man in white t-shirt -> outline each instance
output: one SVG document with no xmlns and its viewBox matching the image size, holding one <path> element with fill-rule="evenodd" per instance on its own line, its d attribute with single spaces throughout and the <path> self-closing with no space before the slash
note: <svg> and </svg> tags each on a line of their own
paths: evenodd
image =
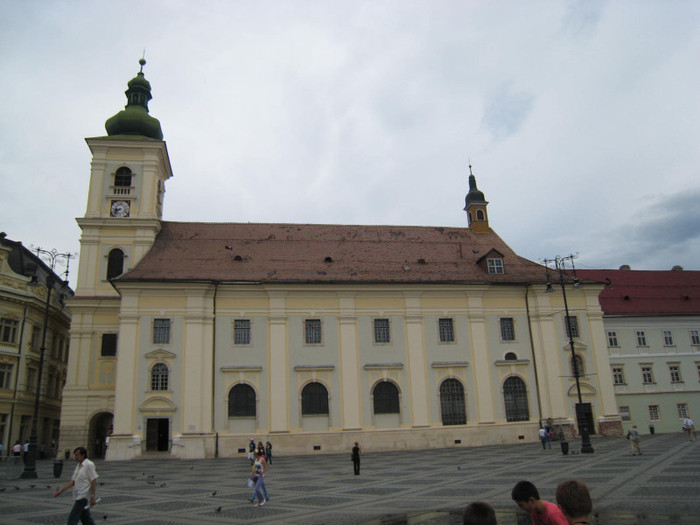
<svg viewBox="0 0 700 525">
<path fill-rule="evenodd" d="M 686 417 L 684 420 L 683 425 L 684 428 L 688 434 L 689 440 L 696 440 L 696 435 L 693 421 L 690 417 Z"/>
<path fill-rule="evenodd" d="M 98 476 L 96 472 L 94 463 L 87 458 L 87 450 L 83 447 L 79 447 L 74 450 L 74 457 L 78 464 L 75 469 L 71 480 L 62 488 L 54 492 L 53 496 L 56 497 L 73 486 L 73 494 L 74 504 L 68 519 L 67 525 L 77 525 L 80 520 L 84 524 L 96 524 L 91 516 L 89 508 L 97 503 L 95 496 Z"/>
</svg>

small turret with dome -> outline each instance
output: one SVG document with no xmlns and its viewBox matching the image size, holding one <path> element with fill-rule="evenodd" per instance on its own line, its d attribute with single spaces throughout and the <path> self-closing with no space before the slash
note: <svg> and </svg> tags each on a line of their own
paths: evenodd
<svg viewBox="0 0 700 525">
<path fill-rule="evenodd" d="M 477 189 L 476 179 L 472 172 L 472 167 L 469 163 L 469 191 L 465 199 L 465 207 L 464 209 L 467 213 L 469 227 L 475 233 L 487 233 L 491 230 L 488 222 L 487 207 L 488 203 L 485 199 L 484 193 Z"/>
<path fill-rule="evenodd" d="M 108 136 L 135 136 L 146 137 L 151 139 L 162 140 L 163 136 L 160 123 L 157 119 L 149 115 L 148 102 L 152 97 L 150 84 L 145 78 L 142 67 L 147 63 L 142 57 L 139 61 L 141 68 L 135 77 L 128 82 L 128 88 L 125 93 L 127 98 L 127 104 L 124 109 L 106 121 L 105 126 Z"/>
</svg>

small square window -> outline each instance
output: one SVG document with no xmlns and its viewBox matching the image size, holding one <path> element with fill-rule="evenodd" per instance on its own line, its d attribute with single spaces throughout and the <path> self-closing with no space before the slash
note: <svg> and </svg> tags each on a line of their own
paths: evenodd
<svg viewBox="0 0 700 525">
<path fill-rule="evenodd" d="M 613 376 L 614 384 L 616 385 L 620 385 L 625 384 L 624 373 L 623 368 L 619 367 L 615 367 L 614 369 L 613 367 Z"/>
<path fill-rule="evenodd" d="M 321 319 L 306 319 L 305 322 L 305 340 L 306 344 L 322 344 L 322 334 Z"/>
<path fill-rule="evenodd" d="M 565 316 L 566 333 L 567 337 L 578 338 L 579 336 L 579 330 L 577 316 Z"/>
<path fill-rule="evenodd" d="M 607 332 L 608 342 L 608 346 L 611 347 L 617 347 L 619 346 L 616 331 L 609 331 Z"/>
<path fill-rule="evenodd" d="M 700 330 L 690 330 L 690 334 L 691 344 L 694 345 L 700 345 Z"/>
<path fill-rule="evenodd" d="M 669 365 L 669 369 L 670 377 L 672 383 L 677 383 L 681 382 L 680 369 L 678 365 Z"/>
<path fill-rule="evenodd" d="M 106 333 L 102 334 L 101 349 L 101 357 L 115 357 L 117 349 L 117 334 L 113 333 Z"/>
<path fill-rule="evenodd" d="M 502 341 L 515 341 L 514 319 L 509 317 L 506 318 L 501 318 L 500 323 L 501 337 Z"/>
<path fill-rule="evenodd" d="M 663 331 L 664 337 L 664 345 L 667 346 L 674 346 L 674 342 L 672 334 L 673 333 L 669 330 L 665 330 Z"/>
<path fill-rule="evenodd" d="M 390 343 L 390 334 L 389 319 L 374 319 L 374 337 L 375 343 Z"/>
<path fill-rule="evenodd" d="M 649 414 L 649 420 L 652 421 L 660 421 L 660 413 L 659 406 L 657 405 L 650 405 L 648 406 Z"/>
<path fill-rule="evenodd" d="M 503 259 L 499 258 L 487 258 L 488 274 L 504 274 L 504 268 Z"/>
<path fill-rule="evenodd" d="M 154 319 L 153 330 L 153 344 L 170 344 L 170 319 Z"/>
<path fill-rule="evenodd" d="M 631 416 L 629 406 L 620 406 L 619 409 L 620 416 L 622 421 L 631 421 Z"/>
<path fill-rule="evenodd" d="M 250 320 L 246 319 L 234 319 L 234 345 L 249 345 L 251 341 L 251 329 Z"/>
<path fill-rule="evenodd" d="M 454 335 L 453 318 L 440 318 L 439 321 L 439 332 L 440 342 L 454 342 Z"/>
<path fill-rule="evenodd" d="M 647 343 L 646 336 L 644 331 L 636 331 L 637 345 L 639 347 L 646 347 Z"/>
</svg>

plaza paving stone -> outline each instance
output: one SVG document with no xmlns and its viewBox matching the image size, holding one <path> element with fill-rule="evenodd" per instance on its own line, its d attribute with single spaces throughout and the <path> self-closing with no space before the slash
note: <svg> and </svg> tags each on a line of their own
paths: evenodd
<svg viewBox="0 0 700 525">
<path fill-rule="evenodd" d="M 561 480 L 576 478 L 588 483 L 595 504 L 591 524 L 602 525 L 700 524 L 700 446 L 679 433 L 642 436 L 643 456 L 632 456 L 625 438 L 593 438 L 594 454 L 562 454 L 556 442 L 551 450 L 543 450 L 538 443 L 412 451 L 396 451 L 363 453 L 361 476 L 353 476 L 350 453 L 302 456 L 274 456 L 266 481 L 271 499 L 264 507 L 254 507 L 249 500 L 253 491 L 245 485 L 251 469 L 245 457 L 193 460 L 146 456 L 132 461 L 114 462 L 97 461 L 100 503 L 92 510 L 97 523 L 155 525 L 288 523 L 310 525 L 396 525 L 401 524 L 432 525 L 461 523 L 461 511 L 470 501 L 485 500 L 496 508 L 500 525 L 515 525 L 519 519 L 509 493 L 514 483 L 525 478 L 536 484 L 543 498 L 554 501 L 554 490 Z M 4 463 L 0 469 L 0 525 L 65 524 L 72 503 L 69 493 L 54 499 L 51 492 L 69 480 L 75 461 L 66 460 L 61 478 L 53 478 L 53 461 L 38 461 L 38 480 L 18 479 L 23 467 Z M 573 450 L 580 448 L 580 444 L 570 443 Z"/>
</svg>

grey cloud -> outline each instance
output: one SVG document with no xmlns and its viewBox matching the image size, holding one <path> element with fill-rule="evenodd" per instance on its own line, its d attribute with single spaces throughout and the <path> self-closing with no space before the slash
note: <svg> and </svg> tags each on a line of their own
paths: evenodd
<svg viewBox="0 0 700 525">
<path fill-rule="evenodd" d="M 487 98 L 482 119 L 481 126 L 493 135 L 497 139 L 502 139 L 517 133 L 533 108 L 535 96 L 524 91 L 516 91 L 509 85 L 503 85 L 490 93 Z"/>
</svg>

